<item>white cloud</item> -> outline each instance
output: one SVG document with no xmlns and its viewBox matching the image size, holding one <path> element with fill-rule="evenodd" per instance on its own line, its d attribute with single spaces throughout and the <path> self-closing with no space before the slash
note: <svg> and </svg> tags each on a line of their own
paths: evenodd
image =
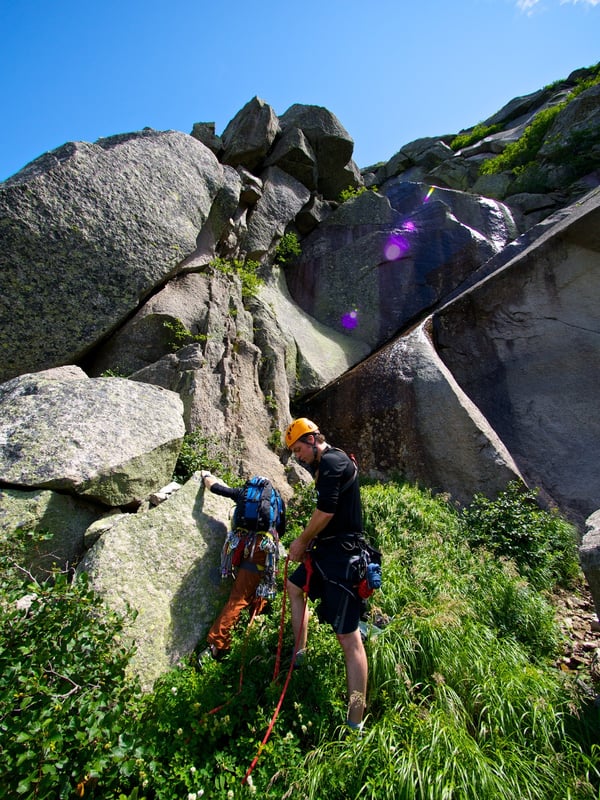
<svg viewBox="0 0 600 800">
<path fill-rule="evenodd" d="M 533 13 L 536 6 L 540 4 L 541 0 L 516 0 L 517 9 L 529 15 Z M 600 6 L 600 0 L 559 0 L 560 5 L 572 4 L 575 5 L 580 3 L 584 5 L 593 7 Z"/>
<path fill-rule="evenodd" d="M 541 0 L 517 0 L 517 7 L 522 11 L 528 14 L 532 13 L 533 9 Z M 595 0 L 593 1 L 597 2 L 600 0 Z"/>
</svg>

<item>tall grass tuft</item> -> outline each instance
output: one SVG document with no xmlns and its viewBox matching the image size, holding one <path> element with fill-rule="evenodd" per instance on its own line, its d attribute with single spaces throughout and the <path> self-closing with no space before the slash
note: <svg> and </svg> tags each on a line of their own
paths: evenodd
<svg viewBox="0 0 600 800">
<path fill-rule="evenodd" d="M 480 546 L 470 549 L 463 516 L 445 499 L 403 484 L 362 487 L 368 531 L 385 553 L 384 587 L 379 598 L 379 610 L 392 616 L 383 633 L 368 642 L 370 669 L 369 717 L 365 734 L 359 739 L 329 741 L 319 744 L 305 759 L 307 798 L 412 798 L 422 800 L 493 798 L 544 800 L 597 797 L 598 774 L 586 722 L 577 710 L 576 690 L 551 664 L 560 640 L 551 605 L 520 573 L 515 563 L 506 557 L 500 559 Z M 529 509 L 534 524 L 544 519 L 532 505 Z M 515 513 L 521 508 L 514 495 Z M 597 708 L 591 715 L 598 722 Z"/>
</svg>

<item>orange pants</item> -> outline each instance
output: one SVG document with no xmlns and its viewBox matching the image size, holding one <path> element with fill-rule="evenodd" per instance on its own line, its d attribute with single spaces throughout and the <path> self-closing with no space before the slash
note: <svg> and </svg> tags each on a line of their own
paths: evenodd
<svg viewBox="0 0 600 800">
<path fill-rule="evenodd" d="M 240 566 L 228 599 L 207 635 L 207 640 L 210 645 L 214 645 L 219 650 L 228 650 L 231 645 L 231 630 L 237 622 L 243 610 L 252 605 L 252 611 L 259 615 L 264 609 L 267 602 L 265 598 L 255 598 L 255 591 L 263 575 L 262 571 L 251 571 Z M 265 553 L 257 549 L 255 562 L 265 561 Z"/>
</svg>

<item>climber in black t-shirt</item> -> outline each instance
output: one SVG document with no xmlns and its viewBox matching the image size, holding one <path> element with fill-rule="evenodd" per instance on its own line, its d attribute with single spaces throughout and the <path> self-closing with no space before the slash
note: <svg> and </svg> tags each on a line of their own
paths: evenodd
<svg viewBox="0 0 600 800">
<path fill-rule="evenodd" d="M 361 503 L 356 463 L 343 451 L 328 445 L 315 423 L 305 418 L 300 418 L 291 423 L 286 432 L 286 444 L 298 461 L 314 474 L 317 494 L 316 508 L 304 530 L 289 546 L 289 559 L 302 563 L 289 578 L 287 584 L 296 649 L 294 656 L 297 663 L 302 660 L 306 646 L 308 614 L 304 593 L 312 600 L 319 600 L 318 615 L 320 620 L 331 625 L 344 652 L 349 700 L 347 724 L 353 728 L 361 728 L 365 708 L 368 672 L 367 659 L 358 624 L 364 604 L 357 591 L 357 565 L 363 528 Z"/>
</svg>

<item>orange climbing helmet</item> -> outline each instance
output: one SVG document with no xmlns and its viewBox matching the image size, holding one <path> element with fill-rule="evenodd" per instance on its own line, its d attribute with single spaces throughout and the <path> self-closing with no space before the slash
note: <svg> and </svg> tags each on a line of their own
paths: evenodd
<svg viewBox="0 0 600 800">
<path fill-rule="evenodd" d="M 310 420 L 306 418 L 298 418 L 291 423 L 288 427 L 285 434 L 285 440 L 287 448 L 291 449 L 295 442 L 303 436 L 307 434 L 315 434 L 319 433 L 318 426 Z"/>
</svg>

